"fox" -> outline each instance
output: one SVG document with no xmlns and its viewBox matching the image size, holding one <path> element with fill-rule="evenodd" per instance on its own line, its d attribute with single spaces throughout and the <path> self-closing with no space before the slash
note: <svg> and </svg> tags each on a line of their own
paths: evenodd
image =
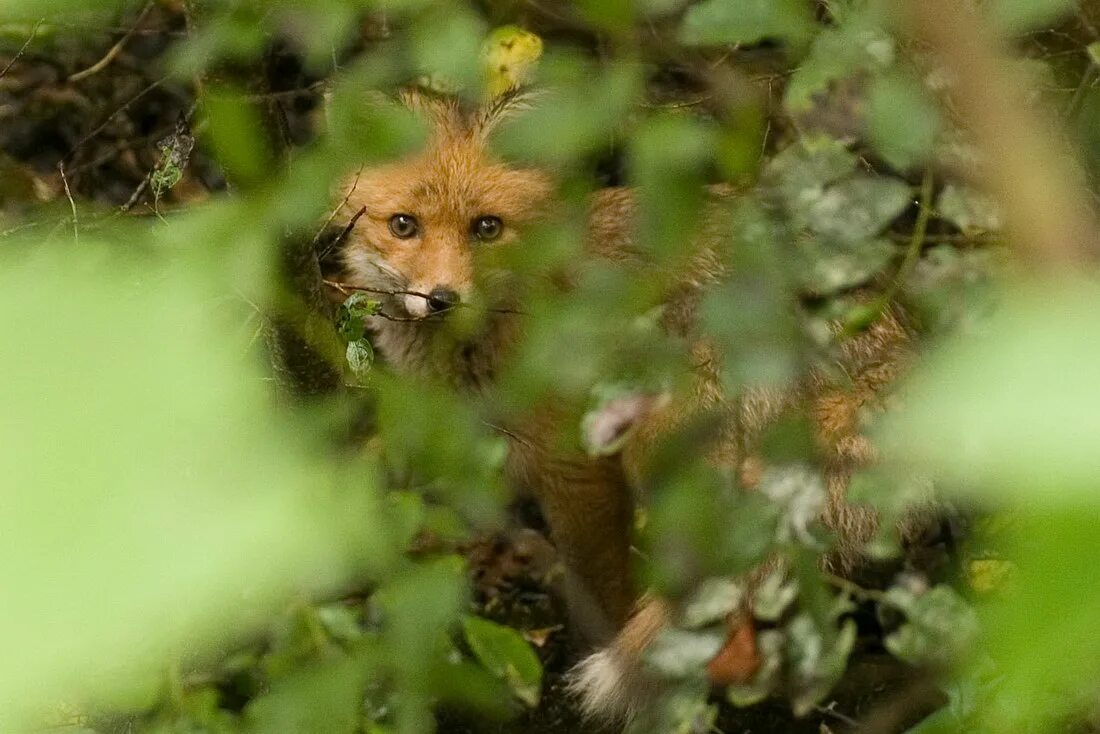
<svg viewBox="0 0 1100 734">
<path fill-rule="evenodd" d="M 703 294 L 729 276 L 719 245 L 729 200 L 738 194 L 729 185 L 709 187 L 708 223 L 693 243 L 686 271 L 670 275 L 662 328 L 691 342 L 692 384 L 681 395 L 642 403 L 645 408 L 629 418 L 633 436 L 617 454 L 592 456 L 580 447 L 563 446 L 557 438 L 563 414 L 551 401 L 508 427 L 509 453 L 504 467 L 511 484 L 536 498 L 566 571 L 566 596 L 571 621 L 593 651 L 572 671 L 571 684 L 586 715 L 611 719 L 629 717 L 646 695 L 647 685 L 641 666 L 642 653 L 672 617 L 671 604 L 636 589 L 631 564 L 635 505 L 650 457 L 662 438 L 704 411 L 725 416 L 710 458 L 735 471 L 746 488 L 755 486 L 765 468 L 752 447 L 765 430 L 796 404 L 809 405 L 825 466 L 828 497 L 820 520 L 839 537 L 838 549 L 823 562 L 843 572 L 857 565 L 879 522 L 874 512 L 844 500 L 851 473 L 877 459 L 875 448 L 861 431 L 863 411 L 879 409 L 915 354 L 915 334 L 903 311 L 891 305 L 868 329 L 842 342 L 839 366 L 846 379 L 818 372 L 788 389 L 751 389 L 736 397 L 725 395 L 720 376 L 720 359 L 699 329 L 698 304 Z M 426 121 L 429 135 L 423 148 L 401 159 L 356 171 L 337 186 L 335 198 L 361 215 L 340 246 L 345 283 L 380 294 L 381 312 L 367 318 L 367 327 L 382 358 L 398 373 L 444 382 L 457 390 L 487 390 L 522 337 L 524 319 L 517 289 L 508 286 L 508 273 L 483 264 L 485 251 L 520 246 L 528 229 L 554 212 L 556 184 L 553 172 L 500 160 L 489 143 L 502 122 L 531 107 L 530 94 L 514 88 L 487 104 L 469 105 L 456 98 L 406 87 L 396 101 Z M 638 260 L 639 197 L 630 187 L 600 188 L 589 196 L 582 257 L 629 267 Z M 714 683 L 745 681 L 758 666 L 751 620 L 731 614 L 728 642 L 706 670 Z M 448 337 L 447 322 L 470 303 L 484 306 L 485 322 L 467 339 Z"/>
</svg>

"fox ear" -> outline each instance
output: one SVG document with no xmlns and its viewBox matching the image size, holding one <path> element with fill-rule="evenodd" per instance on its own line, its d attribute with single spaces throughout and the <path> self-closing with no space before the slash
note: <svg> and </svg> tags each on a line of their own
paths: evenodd
<svg viewBox="0 0 1100 734">
<path fill-rule="evenodd" d="M 397 92 L 397 102 L 429 123 L 436 129 L 458 131 L 464 126 L 463 115 L 457 98 L 436 92 L 421 86 L 409 85 L 400 88 Z"/>
<path fill-rule="evenodd" d="M 486 138 L 503 122 L 526 112 L 534 107 L 541 94 L 529 88 L 523 87 L 512 87 L 495 97 L 478 109 L 471 119 L 470 127 L 476 135 L 482 138 Z"/>
</svg>

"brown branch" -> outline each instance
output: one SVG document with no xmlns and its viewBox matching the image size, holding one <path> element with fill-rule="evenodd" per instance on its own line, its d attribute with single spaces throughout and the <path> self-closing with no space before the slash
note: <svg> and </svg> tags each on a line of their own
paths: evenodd
<svg viewBox="0 0 1100 734">
<path fill-rule="evenodd" d="M 89 77 L 101 71 L 109 65 L 118 55 L 137 29 L 148 15 L 155 5 L 154 0 L 149 0 L 131 27 L 108 51 L 98 62 L 83 70 L 70 75 L 66 81 L 70 83 L 77 82 Z"/>
<path fill-rule="evenodd" d="M 26 41 L 0 72 L 0 80 L 4 77 L 20 57 L 24 54 L 26 50 L 35 38 L 38 30 L 45 20 L 45 18 L 40 18 L 33 26 Z"/>
<path fill-rule="evenodd" d="M 152 82 L 117 108 L 109 115 L 93 130 L 78 141 L 64 158 L 63 160 L 69 160 L 89 141 L 102 132 L 116 115 L 125 110 L 132 104 L 142 97 L 156 88 L 166 81 L 169 77 L 163 77 Z"/>
<path fill-rule="evenodd" d="M 352 184 L 348 189 L 343 199 L 339 205 L 332 210 L 329 216 L 323 224 L 317 231 L 313 239 L 312 244 L 316 246 L 325 231 L 339 213 L 348 203 L 352 194 L 356 188 L 362 175 L 363 168 L 360 167 Z M 353 217 L 352 222 L 345 230 L 342 236 L 346 237 L 352 227 L 357 220 L 361 213 L 358 213 Z M 321 256 L 321 260 L 338 242 L 327 248 L 325 252 Z"/>
<path fill-rule="evenodd" d="M 426 300 L 431 297 L 427 294 L 415 291 L 396 289 L 381 289 L 354 285 L 342 282 L 323 279 L 324 284 L 335 288 L 342 293 L 350 295 L 351 292 L 363 292 L 384 295 L 409 295 L 421 297 Z"/>
<path fill-rule="evenodd" d="M 324 284 L 334 288 L 344 295 L 349 295 L 353 292 L 363 292 L 382 295 L 409 295 L 419 297 L 426 300 L 431 299 L 431 295 L 416 291 L 397 289 L 384 289 L 352 285 L 348 283 L 323 279 Z M 526 312 L 514 309 L 502 308 L 486 308 L 486 312 L 526 315 Z M 444 309 L 437 311 L 431 315 L 440 315 L 453 309 L 462 307 L 471 308 L 470 304 L 459 303 Z M 394 317 L 390 320 L 401 321 L 420 321 L 429 317 L 404 319 Z"/>
</svg>

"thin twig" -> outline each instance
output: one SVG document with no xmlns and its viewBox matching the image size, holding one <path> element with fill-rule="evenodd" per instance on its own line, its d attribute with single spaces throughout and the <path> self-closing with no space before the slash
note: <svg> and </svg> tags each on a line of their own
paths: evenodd
<svg viewBox="0 0 1100 734">
<path fill-rule="evenodd" d="M 352 184 L 348 189 L 343 199 L 339 205 L 332 210 L 329 216 L 323 224 L 317 231 L 312 242 L 314 246 L 318 243 L 324 232 L 338 214 L 348 203 L 352 194 L 357 187 L 364 168 L 360 167 L 357 172 L 354 180 Z"/>
<path fill-rule="evenodd" d="M 366 208 L 364 205 L 355 213 L 341 232 L 325 249 L 319 256 L 319 259 L 323 259 L 334 249 L 342 244 L 350 234 L 358 220 L 366 213 Z"/>
<path fill-rule="evenodd" d="M 860 723 L 853 718 L 834 709 L 835 701 L 826 706 L 815 706 L 815 711 L 824 715 L 830 716 L 850 727 L 859 727 Z"/>
<path fill-rule="evenodd" d="M 72 158 L 79 149 L 105 129 L 110 122 L 116 115 L 125 110 L 132 104 L 167 80 L 167 77 L 163 77 L 154 81 L 125 102 L 104 119 L 93 131 L 83 137 L 70 151 L 63 160 L 68 160 Z"/>
<path fill-rule="evenodd" d="M 150 183 L 154 170 L 150 170 L 141 181 L 127 201 L 121 206 L 119 211 L 123 213 L 127 212 L 133 208 L 147 189 Z"/>
<path fill-rule="evenodd" d="M 521 436 L 503 427 L 481 419 L 482 424 L 505 435 L 522 444 L 530 448 L 534 448 L 531 443 Z"/>
<path fill-rule="evenodd" d="M 131 27 L 108 51 L 100 60 L 91 66 L 68 77 L 67 82 L 72 83 L 80 81 L 101 71 L 109 65 L 118 55 L 122 49 L 156 4 L 150 0 L 141 12 Z"/>
<path fill-rule="evenodd" d="M 425 293 L 407 290 L 395 289 L 383 289 L 352 285 L 347 283 L 323 279 L 323 283 L 332 287 L 343 293 L 350 295 L 350 292 L 363 292 L 384 295 L 409 295 L 421 297 L 427 300 L 431 297 Z"/>
<path fill-rule="evenodd" d="M 879 591 L 865 588 L 845 578 L 829 573 L 822 572 L 822 579 L 827 583 L 856 598 L 864 601 L 887 602 L 886 593 Z"/>
<path fill-rule="evenodd" d="M 300 96 L 307 96 L 315 93 L 324 86 L 325 82 L 318 81 L 301 88 L 277 91 L 278 92 L 267 92 L 244 95 L 241 97 L 242 101 L 249 102 L 261 102 L 282 99 L 291 99 Z"/>
<path fill-rule="evenodd" d="M 63 183 L 65 193 L 71 208 L 72 213 L 73 225 L 74 243 L 79 243 L 79 235 L 77 211 L 75 201 L 72 195 L 64 167 L 64 161 L 58 163 L 59 172 Z"/>
<path fill-rule="evenodd" d="M 334 288 L 344 295 L 348 295 L 352 292 L 363 292 L 384 295 L 410 295 L 429 300 L 433 297 L 421 292 L 398 289 L 382 289 L 355 285 L 326 279 L 321 279 L 324 284 Z M 526 312 L 514 309 L 504 308 L 486 308 L 486 312 L 526 315 Z M 459 307 L 472 307 L 471 304 L 460 303 L 438 311 L 431 315 L 438 315 Z M 416 321 L 425 319 L 399 319 L 395 318 L 391 320 L 409 320 Z"/>
<path fill-rule="evenodd" d="M 21 47 L 0 72 L 0 80 L 4 77 L 17 60 L 23 55 L 31 43 L 35 39 L 38 30 L 45 20 L 45 18 L 40 18 L 33 26 L 27 39 Z"/>
</svg>

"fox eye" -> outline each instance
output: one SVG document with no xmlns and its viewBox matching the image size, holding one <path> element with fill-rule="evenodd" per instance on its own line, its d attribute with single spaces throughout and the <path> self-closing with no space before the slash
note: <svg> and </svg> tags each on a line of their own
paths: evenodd
<svg viewBox="0 0 1100 734">
<path fill-rule="evenodd" d="M 496 239 L 502 234 L 503 225 L 500 218 L 493 216 L 484 216 L 476 219 L 473 223 L 473 234 L 479 239 L 483 241 L 491 241 Z"/>
<path fill-rule="evenodd" d="M 395 214 L 389 220 L 389 228 L 393 235 L 401 239 L 407 239 L 416 235 L 420 229 L 417 220 L 414 216 L 406 214 Z"/>
</svg>

